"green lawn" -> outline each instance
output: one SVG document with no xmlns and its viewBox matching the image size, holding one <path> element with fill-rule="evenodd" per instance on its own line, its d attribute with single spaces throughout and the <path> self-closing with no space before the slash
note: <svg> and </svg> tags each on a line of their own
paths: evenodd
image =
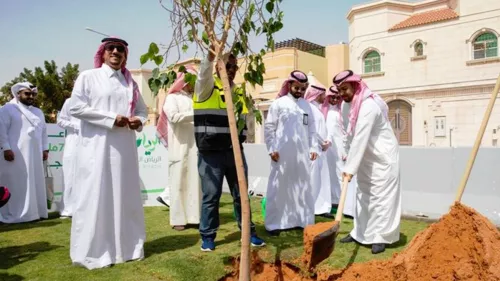
<svg viewBox="0 0 500 281">
<path fill-rule="evenodd" d="M 224 195 L 221 201 L 221 224 L 216 242 L 218 246 L 214 252 L 206 253 L 200 251 L 200 239 L 197 229 L 190 229 L 180 232 L 171 229 L 168 222 L 169 214 L 168 209 L 163 207 L 145 207 L 147 234 L 145 246 L 145 257 L 143 261 L 125 263 L 108 268 L 90 271 L 82 268 L 72 266 L 69 256 L 69 241 L 71 221 L 58 219 L 55 213 L 50 219 L 34 223 L 11 225 L 0 225 L 0 280 L 6 281 L 29 280 L 57 281 L 104 280 L 122 281 L 129 280 L 180 280 L 188 281 L 217 280 L 225 275 L 230 257 L 239 254 L 240 234 L 234 221 L 230 195 Z M 401 227 L 401 241 L 381 255 L 373 256 L 368 247 L 336 243 L 336 249 L 330 258 L 320 266 L 339 268 L 344 267 L 349 263 L 388 258 L 394 253 L 402 250 L 415 234 L 426 227 L 426 222 L 403 221 Z M 282 233 L 280 237 L 268 237 L 264 230 L 260 207 L 260 199 L 252 199 L 254 221 L 257 225 L 259 234 L 266 240 L 267 246 L 259 251 L 264 259 L 274 260 L 275 254 L 279 252 L 283 261 L 299 257 L 302 253 L 302 232 L 298 231 Z M 352 220 L 343 220 L 340 237 L 344 236 L 352 227 Z"/>
</svg>

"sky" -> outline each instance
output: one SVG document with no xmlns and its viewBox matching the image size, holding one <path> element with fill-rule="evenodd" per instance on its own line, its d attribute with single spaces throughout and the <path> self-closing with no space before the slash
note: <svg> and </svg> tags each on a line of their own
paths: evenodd
<svg viewBox="0 0 500 281">
<path fill-rule="evenodd" d="M 146 52 L 151 42 L 168 44 L 171 33 L 171 25 L 168 12 L 162 8 L 158 0 L 0 0 L 0 37 L 3 41 L 0 45 L 0 86 L 16 77 L 24 68 L 33 69 L 37 66 L 42 66 L 45 60 L 54 60 L 60 69 L 69 62 L 80 65 L 80 71 L 93 67 L 93 56 L 103 36 L 86 30 L 86 26 L 103 33 L 119 36 L 129 42 L 129 54 L 127 65 L 129 69 L 140 68 L 139 57 Z M 296 38 L 300 38 L 321 45 L 337 44 L 341 41 L 348 42 L 348 24 L 346 16 L 352 6 L 367 2 L 367 0 L 284 0 L 281 5 L 281 9 L 284 13 L 284 28 L 274 36 L 276 42 Z M 153 68 L 154 64 L 149 63 L 141 67 L 144 68 Z M 193 56 L 194 52 L 185 54 L 184 59 Z M 170 0 L 164 0 L 168 4 Z M 262 44 L 262 40 L 256 44 Z"/>
</svg>

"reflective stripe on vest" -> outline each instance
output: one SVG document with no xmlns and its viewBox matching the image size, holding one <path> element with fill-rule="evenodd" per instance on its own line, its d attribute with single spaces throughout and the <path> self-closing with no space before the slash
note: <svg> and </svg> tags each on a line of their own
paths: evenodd
<svg viewBox="0 0 500 281">
<path fill-rule="evenodd" d="M 230 130 L 228 127 L 224 127 L 206 126 L 201 126 L 199 127 L 195 127 L 194 130 L 195 133 L 201 133 L 220 134 L 230 134 Z M 241 135 L 247 136 L 247 130 L 243 129 L 245 130 L 242 130 Z"/>
<path fill-rule="evenodd" d="M 196 145 L 197 145 L 199 151 L 214 150 L 224 150 L 232 148 L 226 104 L 222 97 L 223 93 L 221 80 L 218 77 L 214 76 L 214 87 L 210 96 L 205 101 L 198 101 L 196 93 L 193 97 L 194 125 Z M 239 139 L 240 143 L 245 142 L 247 134 L 247 129 L 245 124 L 244 130 L 239 135 Z M 248 112 L 244 103 L 243 97 L 240 95 L 239 97 L 243 103 L 244 108 L 243 113 Z M 244 116 L 246 119 L 246 114 Z"/>
</svg>

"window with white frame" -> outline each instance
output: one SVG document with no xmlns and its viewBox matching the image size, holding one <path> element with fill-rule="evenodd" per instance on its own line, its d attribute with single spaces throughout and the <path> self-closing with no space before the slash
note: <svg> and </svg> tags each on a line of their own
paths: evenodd
<svg viewBox="0 0 500 281">
<path fill-rule="evenodd" d="M 446 117 L 444 116 L 436 116 L 434 119 L 434 136 L 437 137 L 446 137 Z"/>
<path fill-rule="evenodd" d="M 369 51 L 365 56 L 363 60 L 364 66 L 364 73 L 373 73 L 380 72 L 381 70 L 381 61 L 380 54 L 376 51 Z"/>
<path fill-rule="evenodd" d="M 487 32 L 480 35 L 474 40 L 472 44 L 473 52 L 473 59 L 482 59 L 494 57 L 498 57 L 498 38 L 493 32 Z"/>
</svg>

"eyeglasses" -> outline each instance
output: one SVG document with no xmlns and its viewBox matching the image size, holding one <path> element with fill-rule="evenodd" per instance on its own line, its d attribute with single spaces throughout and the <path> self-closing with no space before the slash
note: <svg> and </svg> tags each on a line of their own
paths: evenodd
<svg viewBox="0 0 500 281">
<path fill-rule="evenodd" d="M 31 96 L 35 97 L 37 94 L 38 93 L 32 92 L 24 92 L 23 95 L 27 96 Z"/>
<path fill-rule="evenodd" d="M 105 46 L 105 50 L 108 51 L 114 51 L 112 50 L 117 49 L 118 52 L 123 53 L 125 51 L 125 47 L 123 45 L 117 44 L 108 44 L 106 45 Z"/>
</svg>

